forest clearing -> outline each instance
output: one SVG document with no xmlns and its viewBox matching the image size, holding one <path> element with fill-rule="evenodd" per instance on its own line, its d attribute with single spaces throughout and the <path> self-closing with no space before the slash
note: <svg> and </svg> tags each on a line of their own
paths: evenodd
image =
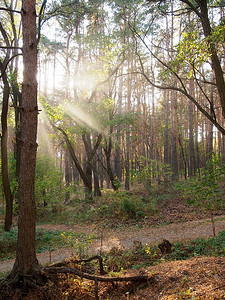
<svg viewBox="0 0 225 300">
<path fill-rule="evenodd" d="M 225 295 L 225 288 L 224 284 L 225 278 L 225 235 L 225 215 L 223 210 L 217 212 L 215 218 L 216 235 L 222 236 L 212 245 L 204 244 L 204 240 L 213 238 L 212 226 L 210 216 L 195 207 L 189 206 L 184 199 L 172 191 L 168 192 L 161 189 L 154 192 L 161 194 L 158 201 L 154 212 L 150 209 L 145 216 L 138 217 L 129 215 L 129 211 L 125 212 L 117 211 L 114 204 L 114 211 L 101 213 L 100 208 L 104 207 L 102 200 L 91 203 L 89 207 L 95 211 L 92 217 L 80 219 L 78 223 L 74 224 L 72 219 L 68 217 L 68 213 L 78 214 L 75 207 L 68 207 L 59 215 L 55 212 L 55 221 L 49 220 L 47 214 L 37 226 L 37 230 L 41 230 L 47 233 L 47 240 L 44 236 L 41 251 L 37 251 L 37 258 L 43 267 L 63 262 L 63 266 L 76 266 L 73 260 L 101 255 L 104 262 L 104 268 L 108 276 L 132 276 L 140 274 L 149 274 L 148 283 L 120 283 L 114 288 L 109 284 L 98 283 L 98 299 L 149 299 L 186 299 L 223 299 Z M 70 275 L 60 287 L 56 284 L 46 293 L 46 289 L 39 291 L 37 296 L 33 296 L 38 292 L 33 290 L 26 299 L 41 299 L 48 296 L 54 299 L 95 299 L 94 285 L 84 279 L 77 279 L 74 284 L 74 275 Z M 0 272 L 4 278 L 6 272 L 11 270 L 15 259 L 6 258 L 1 261 Z M 165 238 L 173 245 L 171 253 L 161 253 L 158 246 Z M 149 199 L 149 193 L 140 186 L 131 189 L 130 194 Z M 89 266 L 82 266 L 84 272 L 96 272 L 98 263 L 94 262 Z M 58 241 L 51 240 L 49 232 L 55 232 L 58 238 L 66 242 L 59 245 Z M 7 253 L 8 257 L 15 255 L 15 242 L 10 244 L 11 251 Z M 2 241 L 0 245 L 1 253 L 4 246 Z M 65 288 L 65 284 L 71 287 Z M 196 250 L 193 249 L 195 243 Z"/>
<path fill-rule="evenodd" d="M 7 299 L 225 299 L 225 270 L 224 266 L 225 244 L 225 66 L 225 0 L 219 0 L 19 0 L 0 0 L 0 103 L 1 107 L 0 154 L 0 276 L 0 299 Z"/>
</svg>

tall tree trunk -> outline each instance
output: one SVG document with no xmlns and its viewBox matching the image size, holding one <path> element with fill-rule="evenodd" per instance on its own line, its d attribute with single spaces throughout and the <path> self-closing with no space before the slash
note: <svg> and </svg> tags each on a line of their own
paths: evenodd
<svg viewBox="0 0 225 300">
<path fill-rule="evenodd" d="M 212 157 L 213 147 L 213 124 L 207 120 L 206 119 L 207 124 L 206 129 L 207 127 L 207 133 L 206 138 L 207 136 L 206 145 L 206 158 L 207 160 L 211 158 Z M 212 107 L 214 106 L 214 88 L 212 85 L 210 88 L 210 99 L 211 105 L 210 114 L 213 115 Z"/>
<path fill-rule="evenodd" d="M 118 190 L 119 186 L 117 183 L 117 180 L 115 180 L 115 175 L 114 177 L 113 171 L 111 165 L 111 160 L 112 144 L 111 135 L 108 142 L 106 142 L 106 147 L 105 145 L 104 149 L 106 160 L 107 172 L 111 183 L 114 191 L 117 190 Z M 110 134 L 112 134 L 112 125 L 110 129 Z"/>
<path fill-rule="evenodd" d="M 98 161 L 99 162 L 98 165 L 98 171 L 100 182 L 100 187 L 103 188 L 104 177 L 103 174 L 103 160 L 102 147 L 100 146 L 97 151 Z"/>
<path fill-rule="evenodd" d="M 121 157 L 121 126 L 119 123 L 116 128 L 116 141 L 117 141 L 115 157 L 115 172 L 117 177 L 120 182 L 122 181 L 122 176 Z M 123 85 L 123 81 L 121 76 L 119 83 L 118 96 L 118 114 L 121 115 L 122 111 L 122 99 Z M 123 68 L 121 68 L 121 75 L 123 71 Z"/>
<path fill-rule="evenodd" d="M 196 168 L 195 152 L 194 147 L 193 127 L 193 104 L 190 99 L 188 102 L 188 116 L 189 138 L 189 177 L 191 177 L 195 174 Z M 190 79 L 190 86 L 189 88 L 191 96 L 194 96 L 194 84 L 193 79 Z"/>
<path fill-rule="evenodd" d="M 2 72 L 3 88 L 3 101 L 2 105 L 1 122 L 2 129 L 1 142 L 1 164 L 2 180 L 3 190 L 5 198 L 6 204 L 5 219 L 5 223 L 4 225 L 5 231 L 9 231 L 12 225 L 13 203 L 13 197 L 11 191 L 9 179 L 8 168 L 8 155 L 7 151 L 8 131 L 7 123 L 8 111 L 10 88 L 7 78 L 7 76 L 2 66 L 4 67 L 2 63 L 0 63 L 1 68 Z"/>
<path fill-rule="evenodd" d="M 65 178 L 66 186 L 69 187 L 71 183 L 72 179 L 71 167 L 70 154 L 68 149 L 65 149 L 64 152 L 64 157 L 65 173 Z M 68 204 L 70 199 L 70 194 L 68 190 L 66 191 L 65 200 L 65 204 Z"/>
<path fill-rule="evenodd" d="M 164 179 L 164 183 L 167 187 L 168 183 L 168 179 L 169 181 L 168 174 L 168 166 L 170 161 L 169 160 L 169 93 L 165 91 L 164 96 L 166 98 L 165 115 L 165 120 L 164 137 L 164 172 L 165 174 Z"/>
<path fill-rule="evenodd" d="M 32 0 L 23 0 L 21 13 L 22 17 L 23 39 L 23 60 L 24 66 L 23 77 L 22 98 L 21 125 L 21 156 L 20 163 L 19 186 L 18 194 L 19 202 L 18 233 L 16 256 L 14 267 L 10 276 L 16 275 L 18 281 L 20 273 L 25 276 L 40 273 L 40 266 L 36 257 L 35 240 L 36 216 L 36 212 L 34 194 L 35 172 L 37 143 L 37 118 L 38 114 L 37 99 L 37 50 L 36 27 L 36 1 Z"/>
<path fill-rule="evenodd" d="M 177 100 L 176 96 L 178 96 L 174 93 L 172 93 L 172 105 L 171 124 L 172 135 L 171 144 L 171 162 L 172 180 L 174 181 L 178 180 L 178 161 L 177 142 L 177 138 L 178 140 L 177 133 L 177 124 L 176 120 L 177 116 Z"/>
<path fill-rule="evenodd" d="M 66 83 L 65 90 L 65 98 L 68 99 L 69 99 L 70 95 L 69 85 L 70 81 L 70 69 L 69 52 L 70 42 L 72 35 L 73 31 L 71 31 L 67 34 L 66 49 L 66 81 L 65 85 Z"/>
<path fill-rule="evenodd" d="M 17 79 L 13 79 L 12 83 L 13 103 L 13 104 L 15 108 L 15 142 L 14 157 L 16 160 L 16 177 L 18 181 L 20 170 L 19 171 L 20 166 L 20 162 L 21 148 L 20 142 L 21 138 L 21 129 L 20 125 L 21 119 L 21 111 L 20 107 L 22 107 L 22 95 L 19 89 Z M 15 71 L 14 76 L 15 77 L 17 73 Z"/>
<path fill-rule="evenodd" d="M 94 183 L 94 196 L 101 196 L 101 192 L 99 184 L 99 175 L 97 169 L 97 159 L 95 159 L 93 163 L 93 167 Z"/>
<path fill-rule="evenodd" d="M 129 190 L 130 188 L 130 125 L 127 125 L 126 128 L 126 154 L 125 171 L 126 171 L 125 178 L 125 190 Z M 130 74 L 128 74 L 127 77 L 127 110 L 128 114 L 130 112 L 131 104 L 131 81 Z M 129 68 L 129 60 L 128 62 L 128 70 Z M 132 70 L 132 67 L 131 68 Z"/>
</svg>

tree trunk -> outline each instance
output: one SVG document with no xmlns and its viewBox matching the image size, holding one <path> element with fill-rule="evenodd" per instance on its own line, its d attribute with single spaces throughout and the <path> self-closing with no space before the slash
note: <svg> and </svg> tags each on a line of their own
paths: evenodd
<svg viewBox="0 0 225 300">
<path fill-rule="evenodd" d="M 103 172 L 103 166 L 102 168 L 103 162 L 102 147 L 99 147 L 97 152 L 98 158 L 98 172 L 100 180 L 100 186 L 103 190 L 103 183 L 104 179 Z"/>
<path fill-rule="evenodd" d="M 16 256 L 16 260 L 12 272 L 10 276 L 17 277 L 21 274 L 26 276 L 36 274 L 40 272 L 40 266 L 36 257 L 35 240 L 36 214 L 34 192 L 36 156 L 37 144 L 37 118 L 38 114 L 37 99 L 37 51 L 36 28 L 36 1 L 32 0 L 23 0 L 21 13 L 22 17 L 23 37 L 23 58 L 24 68 L 23 75 L 22 98 L 21 123 L 21 152 L 18 197 L 19 201 L 18 234 Z"/>
<path fill-rule="evenodd" d="M 117 181 L 113 173 L 113 171 L 111 165 L 111 160 L 110 162 L 111 157 L 112 145 L 111 137 L 109 137 L 109 140 L 104 149 L 106 160 L 107 172 L 112 185 L 112 187 L 114 191 L 118 190 L 119 186 L 117 183 L 118 183 L 118 179 Z M 112 129 L 111 127 L 110 134 L 112 133 Z"/>
<path fill-rule="evenodd" d="M 125 190 L 129 190 L 130 188 L 130 125 L 127 125 L 126 128 L 126 154 L 125 171 L 126 171 L 125 176 Z M 131 78 L 129 73 L 127 76 L 127 112 L 130 113 L 131 102 Z M 128 60 L 128 70 L 130 65 Z M 131 65 L 131 69 L 132 71 L 132 67 Z"/>
<path fill-rule="evenodd" d="M 198 5 L 199 9 L 194 7 L 192 1 L 182 0 L 181 1 L 189 5 L 191 9 L 192 10 L 197 14 L 202 24 L 204 34 L 207 39 L 209 47 L 209 50 L 211 54 L 212 67 L 215 75 L 216 84 L 218 92 L 220 97 L 220 101 L 224 118 L 225 118 L 225 84 L 223 71 L 220 62 L 219 58 L 218 58 L 216 46 L 213 40 L 212 34 L 212 30 L 208 14 L 208 5 L 206 0 L 196 1 Z"/>
<path fill-rule="evenodd" d="M 116 141 L 117 141 L 115 157 L 115 172 L 117 177 L 120 182 L 122 181 L 122 176 L 121 157 L 121 125 L 119 124 L 117 124 L 116 133 Z M 118 114 L 121 115 L 122 113 L 122 98 L 123 84 L 123 80 L 121 76 L 119 83 L 118 96 Z M 123 71 L 123 68 L 121 68 L 121 75 Z"/>
<path fill-rule="evenodd" d="M 99 185 L 99 178 L 97 168 L 97 161 L 95 158 L 95 162 L 94 160 L 93 165 L 94 183 L 94 196 L 101 196 L 101 191 Z"/>
<path fill-rule="evenodd" d="M 165 186 L 167 186 L 169 182 L 168 183 L 169 179 L 168 176 L 169 168 L 168 166 L 170 161 L 169 160 L 169 93 L 167 92 L 166 91 L 164 95 L 166 98 L 165 115 L 165 120 L 164 137 L 164 173 L 165 173 L 164 178 L 164 182 Z"/>
<path fill-rule="evenodd" d="M 70 154 L 67 148 L 66 150 L 65 148 L 64 152 L 64 156 L 65 172 L 65 178 L 66 186 L 69 187 L 71 183 L 72 179 L 71 167 L 70 158 Z M 67 189 L 65 197 L 65 201 L 64 201 L 66 205 L 69 203 L 70 198 L 70 194 L 68 190 Z"/>
<path fill-rule="evenodd" d="M 177 97 L 175 93 L 173 91 L 172 95 L 172 99 L 171 103 L 172 105 L 171 124 L 172 135 L 171 144 L 171 162 L 172 180 L 174 181 L 178 180 L 178 161 L 177 142 L 177 119 L 176 121 L 177 115 Z"/>
<path fill-rule="evenodd" d="M 7 151 L 8 131 L 7 124 L 8 110 L 10 87 L 8 82 L 6 73 L 4 72 L 4 68 L 2 68 L 3 63 L 0 63 L 1 69 L 3 73 L 2 74 L 3 86 L 4 84 L 3 93 L 3 101 L 2 105 L 1 122 L 2 127 L 1 144 L 1 158 L 2 162 L 1 164 L 2 180 L 3 190 L 5 198 L 6 204 L 5 219 L 5 223 L 4 225 L 5 231 L 9 231 L 12 225 L 13 203 L 13 196 L 11 192 L 9 179 L 8 168 L 8 155 Z"/>
<path fill-rule="evenodd" d="M 16 177 L 18 181 L 20 170 L 19 171 L 20 164 L 20 155 L 21 151 L 20 147 L 21 133 L 20 123 L 21 121 L 21 114 L 20 107 L 22 107 L 22 95 L 19 89 L 18 83 L 17 80 L 13 79 L 12 86 L 13 100 L 13 104 L 15 108 L 15 140 L 14 157 L 16 160 Z M 15 73 L 14 76 L 17 76 Z"/>
<path fill-rule="evenodd" d="M 193 127 L 193 104 L 190 99 L 189 101 L 188 99 L 188 116 L 189 139 L 189 177 L 193 177 L 191 176 L 195 175 L 196 167 L 195 153 L 194 146 Z M 190 81 L 190 88 L 189 86 L 190 93 L 193 97 L 194 95 L 194 83 L 192 79 Z"/>
</svg>

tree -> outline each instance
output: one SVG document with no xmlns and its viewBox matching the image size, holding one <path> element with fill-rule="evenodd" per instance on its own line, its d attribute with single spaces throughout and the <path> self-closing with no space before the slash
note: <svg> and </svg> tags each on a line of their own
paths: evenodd
<svg viewBox="0 0 225 300">
<path fill-rule="evenodd" d="M 15 49 L 16 53 L 11 54 L 11 43 L 9 35 L 6 31 L 4 27 L 2 22 L 0 22 L 0 32 L 3 38 L 4 42 L 6 46 L 6 51 L 4 59 L 0 59 L 0 64 L 1 76 L 3 84 L 3 96 L 1 118 L 1 125 L 2 129 L 1 140 L 1 164 L 2 182 L 3 190 L 6 202 L 5 219 L 5 230 L 9 231 L 12 225 L 13 203 L 13 194 L 10 187 L 10 184 L 8 168 L 8 119 L 8 114 L 10 91 L 10 78 L 7 73 L 7 68 L 14 59 L 14 58 L 18 56 L 18 51 L 16 41 L 15 44 Z M 15 29 L 15 25 L 13 21 L 13 15 L 10 11 L 11 23 L 13 29 Z M 17 41 L 16 36 L 15 30 L 13 30 L 14 35 L 14 39 L 11 40 Z M 11 87 L 14 87 L 13 83 Z"/>
<path fill-rule="evenodd" d="M 23 76 L 22 99 L 21 118 L 21 156 L 20 163 L 19 186 L 18 194 L 19 202 L 18 233 L 16 260 L 13 269 L 8 278 L 10 283 L 20 284 L 24 285 L 29 284 L 28 276 L 36 275 L 40 273 L 40 266 L 36 257 L 35 242 L 36 212 L 34 194 L 35 173 L 37 142 L 37 118 L 38 114 L 37 97 L 37 49 L 36 26 L 36 0 L 23 0 L 21 13 L 22 19 L 23 41 L 23 63 L 24 67 Z"/>
<path fill-rule="evenodd" d="M 5 197 L 6 202 L 5 223 L 5 231 L 9 231 L 12 225 L 13 202 L 13 197 L 10 186 L 8 167 L 8 157 L 7 148 L 8 132 L 7 121 L 8 111 L 8 107 L 10 91 L 10 87 L 7 76 L 5 70 L 5 62 L 6 64 L 8 57 L 7 59 L 7 55 L 6 58 L 3 63 L 0 60 L 0 69 L 2 72 L 2 79 L 4 87 L 3 90 L 3 98 L 1 118 L 2 131 L 1 138 L 1 161 L 2 181 L 3 189 Z"/>
<path fill-rule="evenodd" d="M 182 191 L 183 194 L 189 204 L 194 206 L 199 207 L 204 211 L 208 212 L 211 218 L 212 230 L 214 236 L 216 235 L 215 224 L 214 216 L 216 211 L 219 209 L 223 209 L 225 203 L 223 197 L 223 190 L 219 184 L 224 181 L 224 166 L 221 162 L 216 155 L 212 155 L 210 159 L 206 163 L 206 167 L 200 169 L 197 178 L 192 178 L 185 182 Z"/>
<path fill-rule="evenodd" d="M 5 57 L 3 61 L 0 60 L 0 64 L 1 76 L 3 84 L 3 100 L 2 104 L 1 123 L 2 130 L 1 139 L 1 162 L 2 184 L 5 198 L 6 202 L 5 223 L 5 231 L 9 231 L 12 225 L 12 217 L 13 203 L 13 199 L 10 187 L 9 177 L 8 170 L 8 155 L 7 151 L 8 129 L 7 122 L 10 91 L 10 87 L 6 72 L 7 66 L 9 62 L 10 54 L 10 49 L 7 50 Z M 0 31 L 8 48 L 10 46 L 10 42 L 9 42 L 7 34 L 0 22 Z"/>
<path fill-rule="evenodd" d="M 222 69 L 220 60 L 217 53 L 217 48 L 215 40 L 215 38 L 212 27 L 210 23 L 209 14 L 209 4 L 213 1 L 201 0 L 192 1 L 186 0 L 182 0 L 180 1 L 186 4 L 187 4 L 189 9 L 195 13 L 198 17 L 202 25 L 203 31 L 208 44 L 208 48 L 211 55 L 212 68 L 214 72 L 215 76 L 217 89 L 220 97 L 220 101 L 224 118 L 225 118 L 225 83 L 223 71 Z M 223 6 L 221 3 L 221 7 Z"/>
<path fill-rule="evenodd" d="M 185 24 L 184 33 L 181 40 L 170 49 L 170 61 L 163 60 L 160 49 L 165 47 L 165 38 L 159 39 L 154 42 L 159 44 L 154 46 L 154 51 L 150 46 L 147 40 L 150 30 L 144 23 L 141 28 L 131 27 L 134 33 L 148 51 L 152 58 L 158 61 L 161 66 L 160 76 L 156 80 L 152 74 L 152 70 L 145 66 L 143 57 L 138 53 L 140 64 L 140 71 L 150 84 L 162 90 L 172 90 L 180 93 L 192 101 L 201 113 L 212 122 L 219 131 L 224 135 L 225 131 L 223 124 L 219 123 L 218 119 L 216 106 L 210 101 L 209 90 L 209 85 L 216 85 L 219 94 L 221 107 L 223 112 L 224 86 L 225 88 L 222 67 L 218 54 L 217 49 L 221 49 L 222 45 L 223 35 L 221 28 L 222 25 L 210 24 L 209 13 L 209 3 L 206 1 L 182 1 L 177 2 L 174 11 L 169 10 L 168 3 L 171 1 L 155 1 L 151 4 L 148 0 L 147 5 L 150 11 L 149 16 L 149 24 L 155 20 L 155 15 L 151 13 L 155 8 L 155 3 L 158 3 L 157 11 L 162 13 L 163 15 L 172 14 Z M 201 94 L 201 101 L 189 93 L 188 88 L 189 77 L 193 75 L 199 95 Z M 212 70 L 215 75 L 215 81 L 211 81 L 210 72 L 205 77 L 202 71 L 210 59 L 212 60 Z M 185 17 L 194 12 L 197 16 L 193 22 L 188 23 Z M 183 2 L 189 5 L 184 7 Z M 199 30 L 199 26 L 202 26 L 202 30 Z M 191 66 L 191 72 L 187 72 Z M 178 14 L 179 10 L 183 13 Z M 212 9 L 216 7 L 210 6 Z M 142 29 L 144 33 L 140 33 Z"/>
</svg>

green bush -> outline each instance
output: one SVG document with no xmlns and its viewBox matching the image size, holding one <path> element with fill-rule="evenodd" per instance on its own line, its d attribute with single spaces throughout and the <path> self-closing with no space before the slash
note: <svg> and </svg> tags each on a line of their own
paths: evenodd
<svg viewBox="0 0 225 300">
<path fill-rule="evenodd" d="M 59 168 L 56 167 L 55 162 L 52 158 L 46 155 L 42 154 L 37 154 L 36 168 L 35 187 L 35 195 L 38 206 L 43 206 L 51 204 L 57 202 L 57 200 L 62 200 L 62 197 L 65 197 L 65 191 L 63 194 L 62 191 L 63 186 L 62 177 L 63 175 Z"/>
<path fill-rule="evenodd" d="M 65 201 L 67 194 L 73 195 L 77 193 L 77 188 L 74 184 L 70 186 L 66 186 L 63 180 L 63 174 L 59 168 L 56 165 L 55 159 L 52 158 L 45 154 L 38 153 L 37 158 L 36 167 L 35 190 L 35 196 L 38 209 L 46 206 L 52 210 L 52 211 L 58 215 L 62 214 L 65 206 Z"/>
<path fill-rule="evenodd" d="M 175 259 L 186 259 L 195 256 L 225 256 L 225 231 L 222 231 L 216 236 L 212 238 L 206 239 L 200 238 L 202 239 L 197 239 L 185 245 L 185 244 L 178 242 L 174 243 L 173 247 L 172 258 Z"/>
<path fill-rule="evenodd" d="M 163 183 L 167 185 L 171 183 L 171 178 L 172 174 L 170 165 L 169 164 L 165 164 L 159 161 L 150 159 L 146 159 L 145 157 L 141 156 L 139 160 L 140 170 L 131 176 L 135 179 L 140 183 L 143 183 L 147 191 L 151 192 L 152 186 L 153 181 L 158 183 L 159 186 L 162 181 Z"/>
<path fill-rule="evenodd" d="M 130 193 L 124 192 L 117 192 L 118 196 L 120 203 L 119 202 L 120 206 L 119 209 L 122 214 L 124 217 L 137 218 L 143 217 L 145 215 L 146 203 L 143 202 L 142 199 L 138 198 L 133 195 L 128 194 Z"/>
<path fill-rule="evenodd" d="M 225 207 L 224 188 L 224 181 L 225 167 L 216 155 L 212 155 L 212 159 L 208 160 L 205 167 L 200 169 L 198 173 L 195 178 L 189 179 L 181 183 L 175 184 L 174 188 L 180 191 L 184 198 L 186 198 L 188 204 L 196 206 L 201 208 L 201 209 L 210 213 L 211 217 L 213 233 L 215 234 L 214 214 L 216 210 L 221 209 Z"/>
</svg>

